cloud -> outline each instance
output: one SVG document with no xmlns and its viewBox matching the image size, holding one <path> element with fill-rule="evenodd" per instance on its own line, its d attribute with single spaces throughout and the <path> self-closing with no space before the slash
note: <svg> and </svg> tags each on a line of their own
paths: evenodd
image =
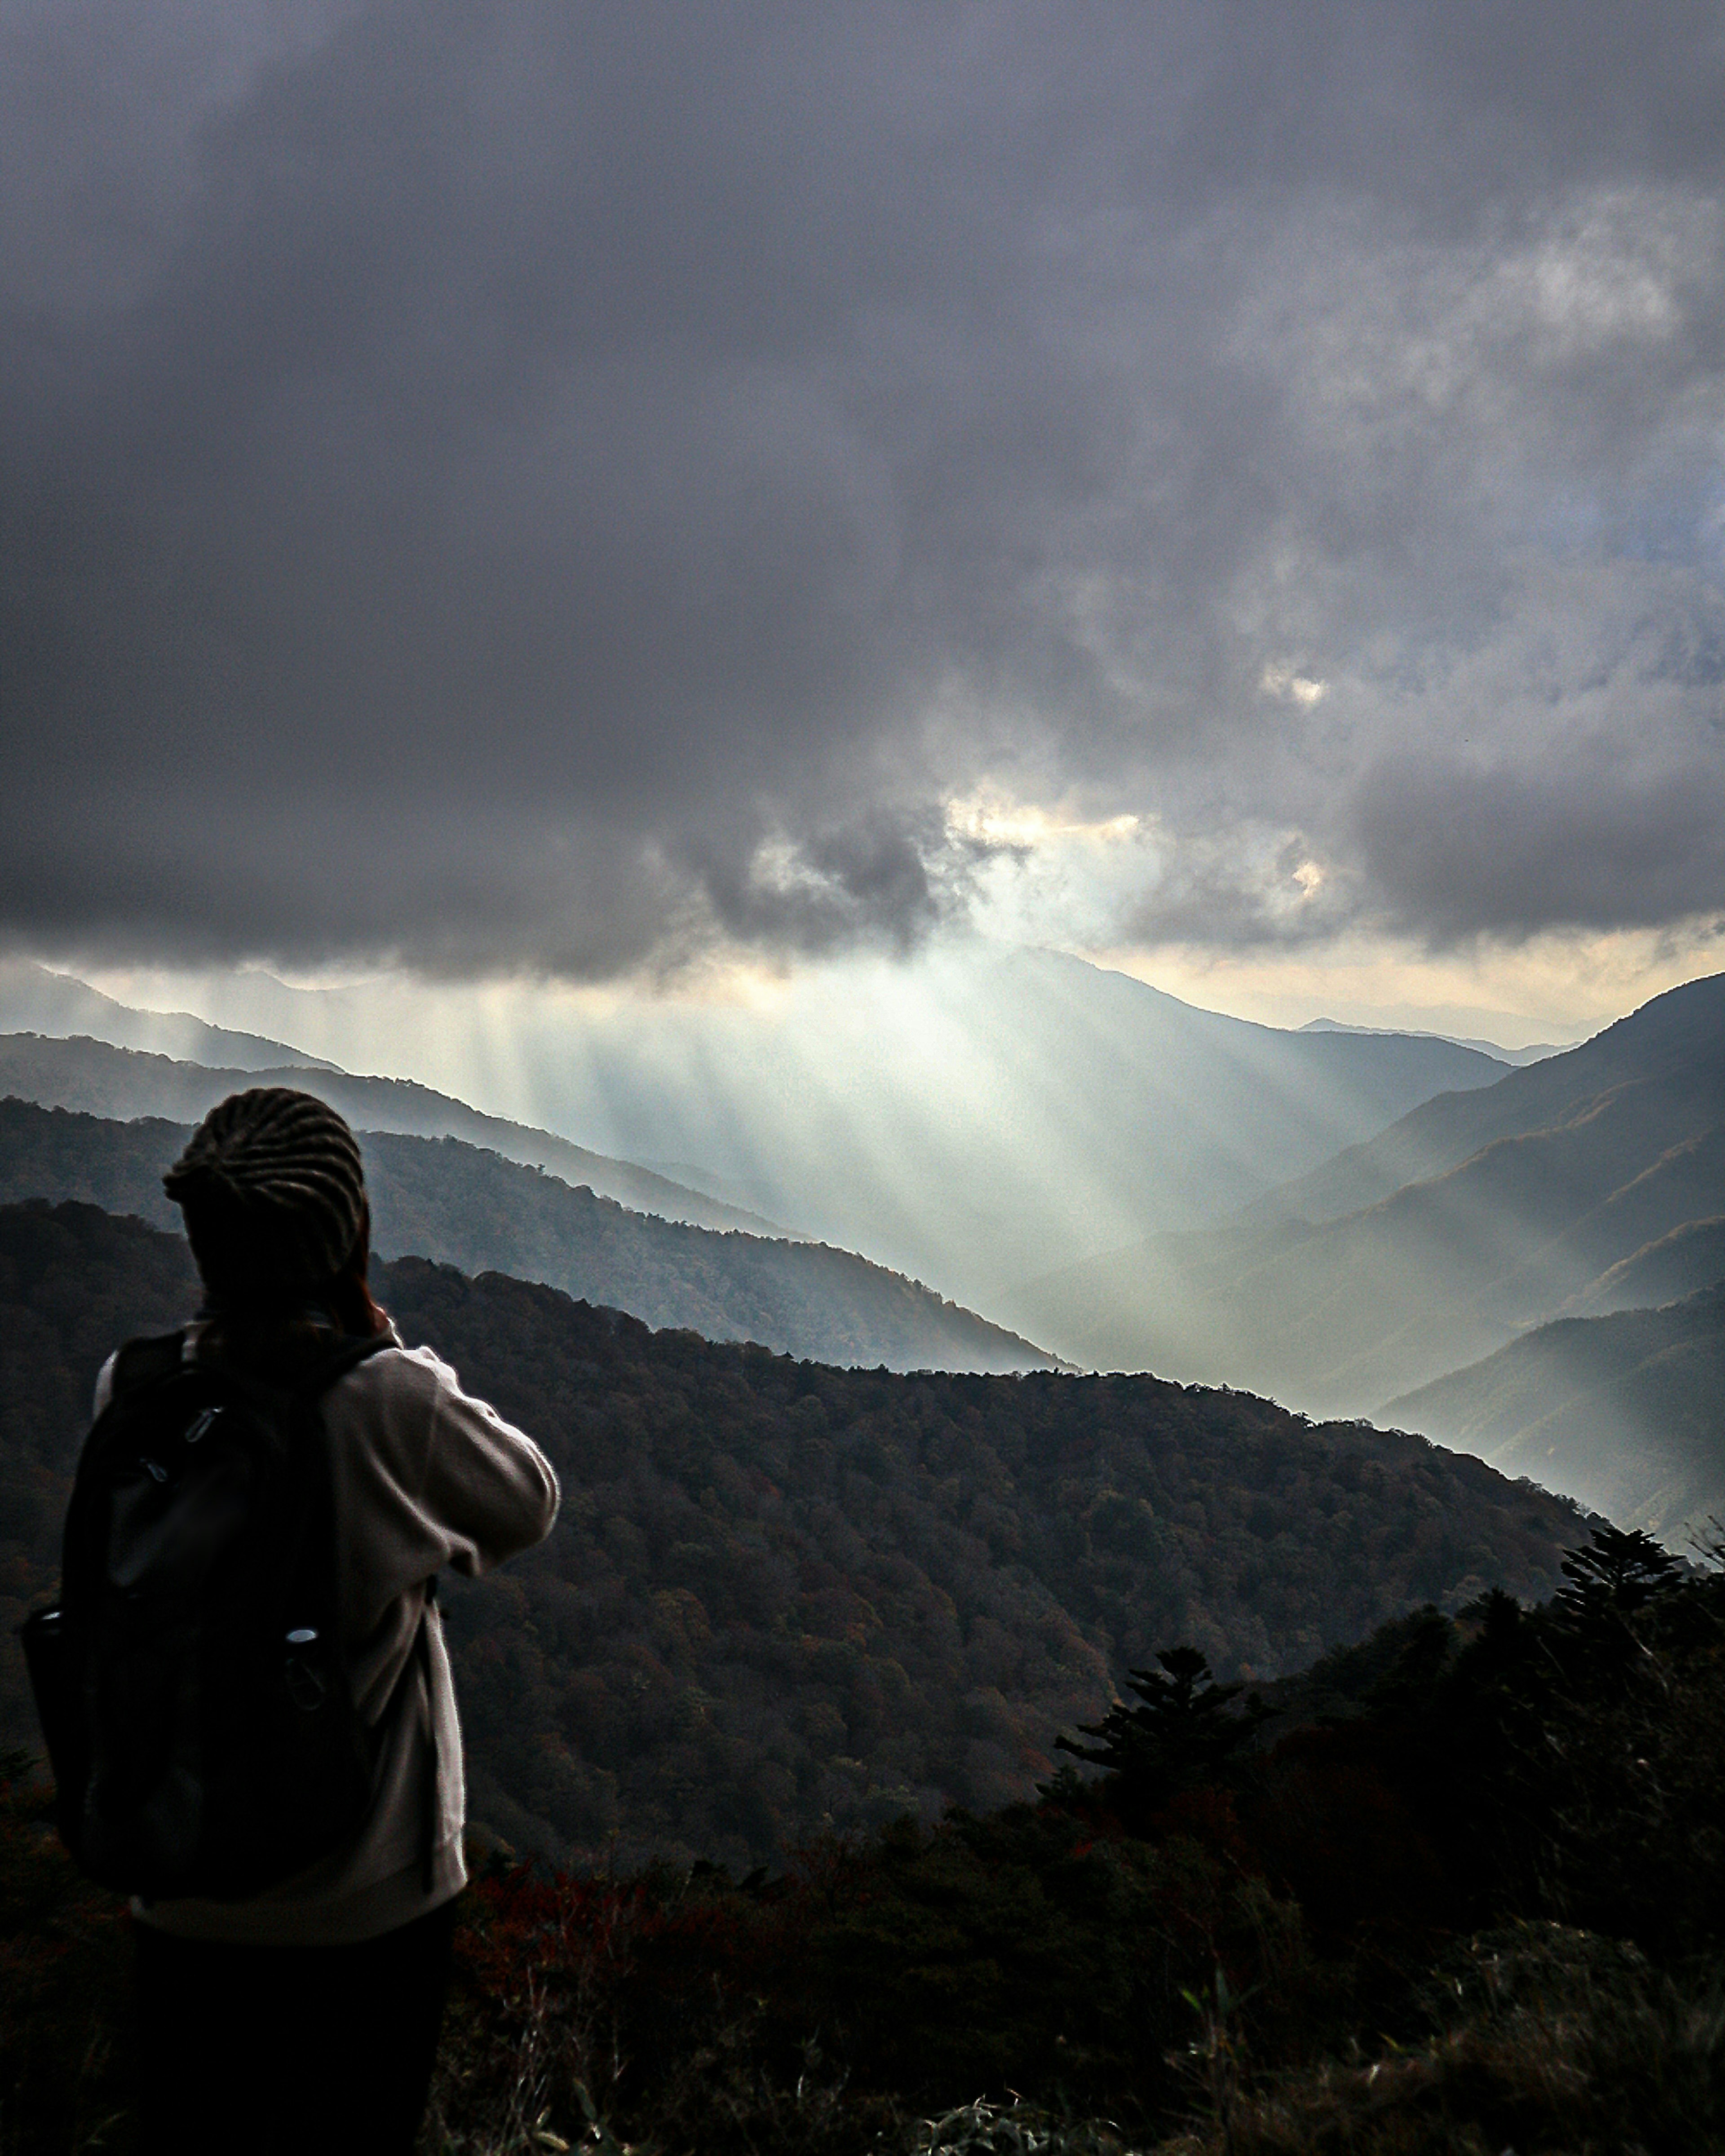
<svg viewBox="0 0 1725 2156">
<path fill-rule="evenodd" d="M 89 11 L 59 1 L 10 18 L 0 299 L 1 925 L 21 938 L 201 957 L 392 953 L 437 970 L 532 965 L 594 977 L 729 940 L 794 956 L 860 941 L 903 949 L 989 888 L 948 809 L 981 793 L 1154 825 L 1142 883 L 1117 895 L 1117 929 L 1231 945 L 1316 939 L 1373 921 L 1430 938 L 1660 921 L 1718 899 L 1722 277 L 1720 41 L 1710 9 L 1367 8 L 683 8 L 495 0 Z"/>
<path fill-rule="evenodd" d="M 1408 759 L 1384 767 L 1363 790 L 1358 808 L 1363 854 L 1394 915 L 1440 943 L 1488 932 L 1507 937 L 1533 935 L 1554 919 L 1584 927 L 1658 927 L 1702 914 L 1725 891 L 1725 777 L 1687 770 L 1638 778 L 1600 771 L 1593 758 L 1528 771 L 1498 767 L 1476 772 L 1445 761 Z"/>
</svg>

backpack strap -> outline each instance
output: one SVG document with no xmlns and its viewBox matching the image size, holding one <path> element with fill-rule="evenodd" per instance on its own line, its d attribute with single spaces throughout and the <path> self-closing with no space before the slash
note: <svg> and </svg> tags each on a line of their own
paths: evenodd
<svg viewBox="0 0 1725 2156">
<path fill-rule="evenodd" d="M 167 1335 L 135 1338 L 124 1343 L 116 1353 L 110 1385 L 110 1399 L 171 1376 L 182 1366 L 187 1327 Z"/>
</svg>

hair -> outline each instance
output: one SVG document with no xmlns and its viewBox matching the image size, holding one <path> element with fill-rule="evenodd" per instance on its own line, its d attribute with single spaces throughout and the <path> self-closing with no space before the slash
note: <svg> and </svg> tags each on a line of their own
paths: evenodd
<svg viewBox="0 0 1725 2156">
<path fill-rule="evenodd" d="M 369 1291 L 370 1214 L 357 1140 L 338 1112 L 313 1095 L 285 1087 L 259 1087 L 231 1096 L 209 1112 L 162 1182 L 181 1209 L 212 1317 L 225 1336 L 250 1339 L 316 1332 L 320 1306 L 347 1332 L 370 1337 L 388 1324 Z"/>
<path fill-rule="evenodd" d="M 358 1235 L 346 1262 L 332 1280 L 327 1299 L 332 1312 L 344 1332 L 359 1337 L 371 1337 L 388 1329 L 389 1317 L 372 1296 L 369 1283 L 371 1218 L 368 1201 L 363 1208 Z"/>
</svg>

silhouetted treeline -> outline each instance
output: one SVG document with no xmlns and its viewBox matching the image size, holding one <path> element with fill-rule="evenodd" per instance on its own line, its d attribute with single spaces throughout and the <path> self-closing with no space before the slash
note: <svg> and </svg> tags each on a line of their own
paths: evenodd
<svg viewBox="0 0 1725 2156">
<path fill-rule="evenodd" d="M 1455 1616 L 1419 1609 L 1245 1706 L 1178 1645 L 1162 1650 L 1131 1697 L 1151 1708 L 1158 1741 L 1096 1782 L 1063 1773 L 1036 1802 L 814 1844 L 782 1871 L 737 1877 L 709 1864 L 558 1874 L 477 1848 L 433 2115 L 433 2146 L 465 2155 L 565 2144 L 707 2156 L 895 2156 L 932 2149 L 1178 2156 L 1433 2156 L 1715 2148 L 1725 2135 L 1718 1958 L 1725 1942 L 1725 1578 L 1685 1572 L 1646 1540 L 1603 1530 L 1570 1556 L 1564 1589 L 1542 1609 L 1491 1592 Z M 47 2150 L 108 2120 L 106 2147 L 125 2149 L 126 2014 L 114 1907 L 76 1883 L 31 1825 L 43 1797 L 18 1790 L 0 1809 L 0 2030 L 16 2148 Z M 1122 1700 L 1097 1725 L 1117 1738 L 1134 1709 Z"/>
</svg>

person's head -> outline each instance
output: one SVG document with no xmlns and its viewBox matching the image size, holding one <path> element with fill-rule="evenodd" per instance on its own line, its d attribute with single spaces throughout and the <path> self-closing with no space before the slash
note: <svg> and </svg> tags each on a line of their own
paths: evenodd
<svg viewBox="0 0 1725 2156">
<path fill-rule="evenodd" d="M 349 1331 L 373 1332 L 383 1322 L 365 1284 L 369 1250 L 369 1215 L 359 1146 L 348 1124 L 333 1108 L 309 1093 L 270 1086 L 236 1093 L 211 1111 L 162 1181 L 182 1211 L 189 1242 L 212 1308 L 228 1315 L 284 1314 L 311 1301 L 326 1301 Z"/>
</svg>

